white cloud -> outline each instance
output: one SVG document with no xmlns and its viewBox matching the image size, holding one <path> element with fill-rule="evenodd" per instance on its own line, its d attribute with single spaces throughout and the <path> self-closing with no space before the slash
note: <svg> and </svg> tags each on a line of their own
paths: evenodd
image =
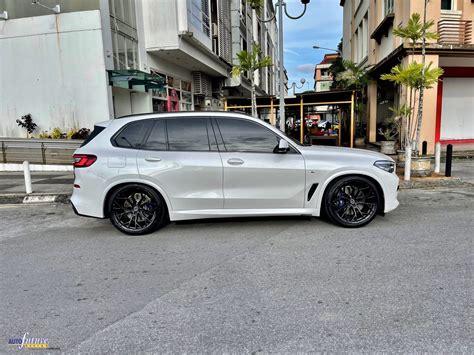
<svg viewBox="0 0 474 355">
<path fill-rule="evenodd" d="M 302 64 L 297 66 L 296 68 L 299 72 L 306 73 L 312 73 L 314 72 L 315 64 L 307 63 L 309 64 Z"/>
</svg>

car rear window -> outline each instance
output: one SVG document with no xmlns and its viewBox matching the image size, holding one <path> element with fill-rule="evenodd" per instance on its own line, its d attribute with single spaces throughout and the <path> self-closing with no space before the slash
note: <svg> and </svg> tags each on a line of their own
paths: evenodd
<svg viewBox="0 0 474 355">
<path fill-rule="evenodd" d="M 104 127 L 95 125 L 93 130 L 89 135 L 83 142 L 81 145 L 81 147 L 85 146 L 87 144 L 91 141 L 100 133 L 106 128 Z"/>
</svg>

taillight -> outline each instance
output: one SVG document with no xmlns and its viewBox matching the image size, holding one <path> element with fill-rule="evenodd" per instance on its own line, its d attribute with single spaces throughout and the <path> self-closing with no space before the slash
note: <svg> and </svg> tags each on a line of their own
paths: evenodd
<svg viewBox="0 0 474 355">
<path fill-rule="evenodd" d="M 79 168 L 88 167 L 92 165 L 97 159 L 98 158 L 94 155 L 79 154 L 75 154 L 74 156 L 73 154 L 74 161 L 73 165 L 75 168 Z"/>
</svg>

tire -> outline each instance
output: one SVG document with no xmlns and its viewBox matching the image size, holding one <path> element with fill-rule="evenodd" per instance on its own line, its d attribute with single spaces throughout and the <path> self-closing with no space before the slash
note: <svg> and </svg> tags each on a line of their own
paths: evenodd
<svg viewBox="0 0 474 355">
<path fill-rule="evenodd" d="M 337 180 L 329 186 L 324 199 L 324 212 L 331 222 L 343 227 L 350 228 L 357 228 L 366 225 L 372 221 L 379 211 L 381 198 L 378 188 L 372 181 L 366 178 L 358 176 L 348 176 Z"/>
<path fill-rule="evenodd" d="M 166 205 L 162 197 L 153 189 L 147 186 L 138 184 L 131 184 L 120 187 L 112 193 L 109 199 L 109 211 L 111 223 L 120 231 L 129 235 L 144 235 L 155 231 L 164 226 L 167 220 L 167 212 Z"/>
</svg>

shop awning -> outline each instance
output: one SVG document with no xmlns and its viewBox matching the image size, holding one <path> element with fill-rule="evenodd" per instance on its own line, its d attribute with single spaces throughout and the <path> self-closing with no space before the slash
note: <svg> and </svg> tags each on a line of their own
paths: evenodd
<svg viewBox="0 0 474 355">
<path fill-rule="evenodd" d="M 137 91 L 147 92 L 150 89 L 162 89 L 166 84 L 164 76 L 156 74 L 152 74 L 138 70 L 108 70 L 109 80 L 109 85 L 116 87 Z"/>
</svg>

